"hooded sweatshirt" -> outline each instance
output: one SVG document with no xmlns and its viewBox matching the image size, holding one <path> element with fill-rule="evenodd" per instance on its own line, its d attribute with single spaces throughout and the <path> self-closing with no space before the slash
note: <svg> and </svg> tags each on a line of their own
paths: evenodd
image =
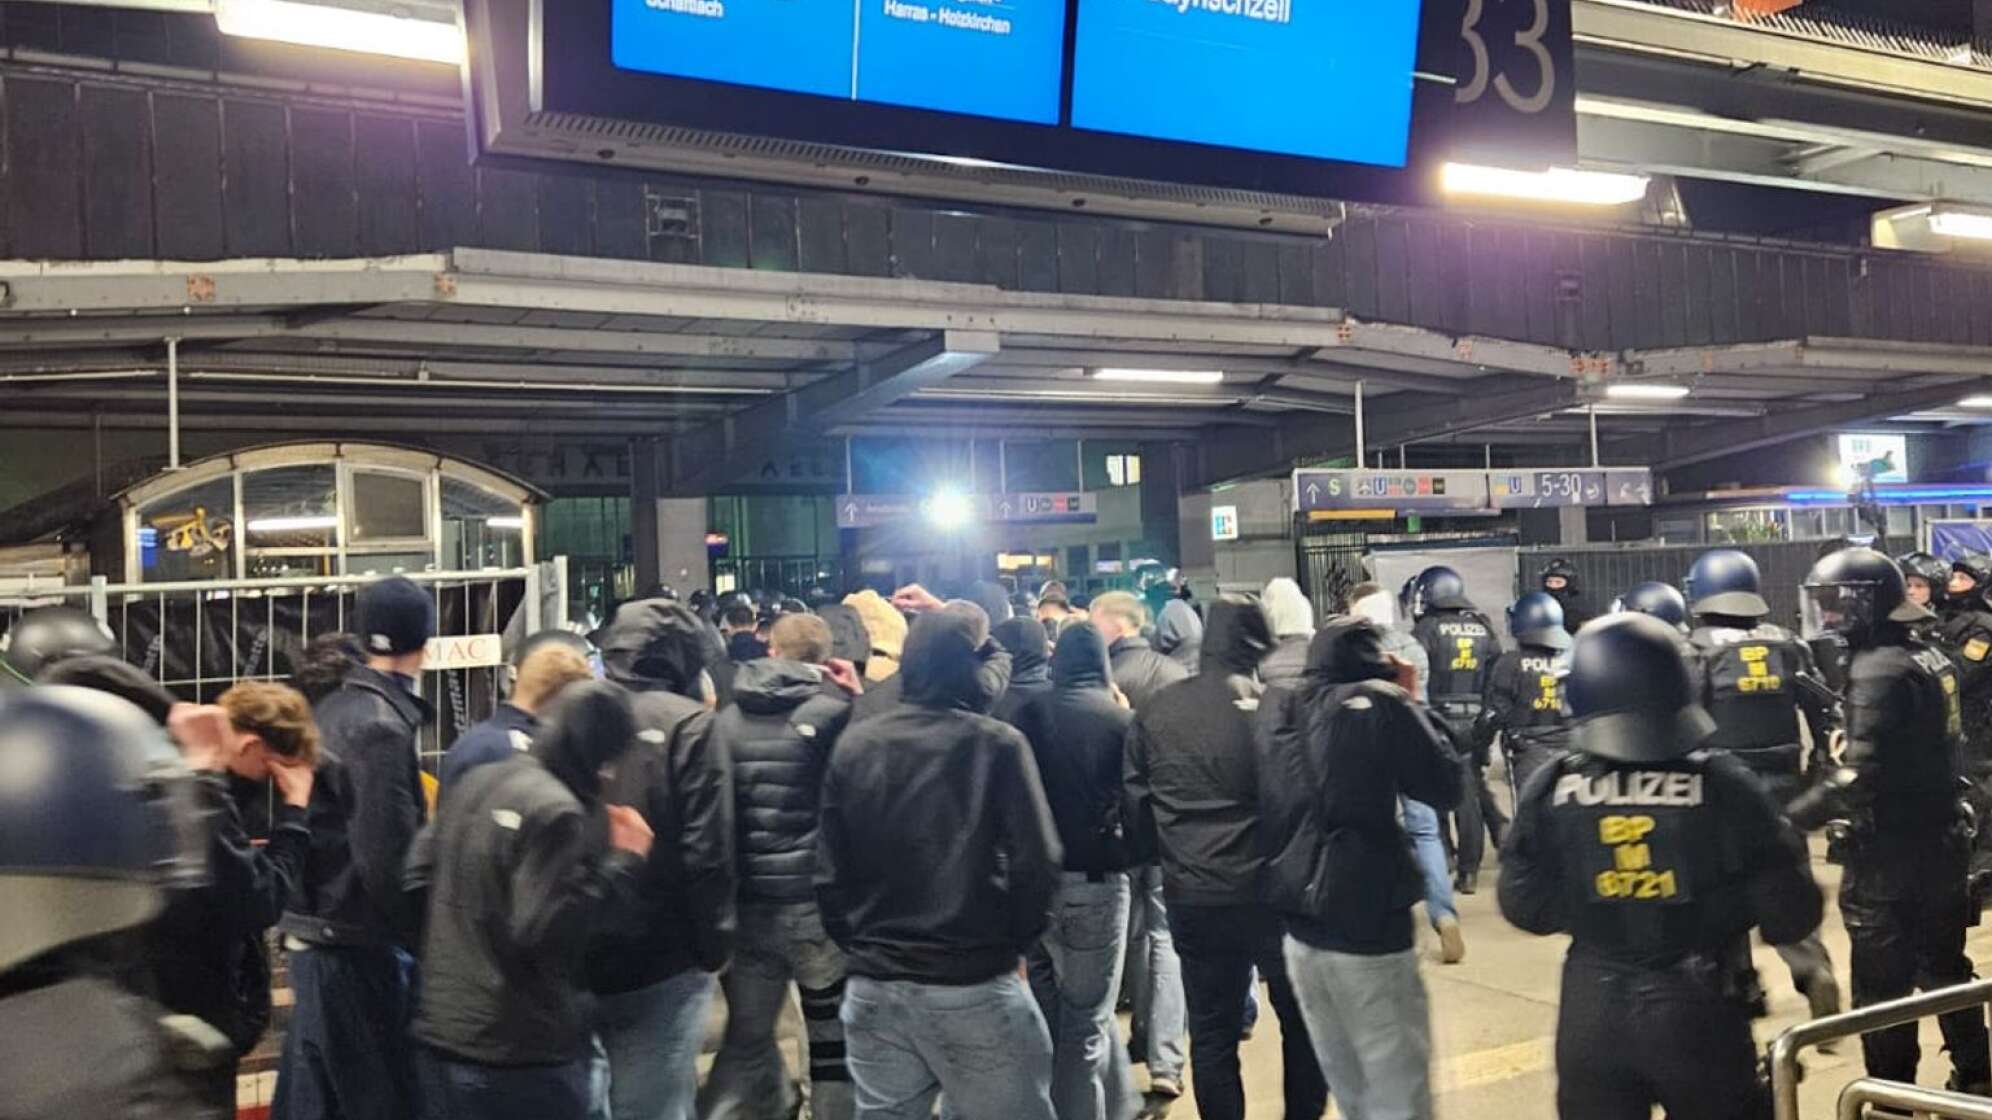
<svg viewBox="0 0 1992 1120">
<path fill-rule="evenodd" d="M 1212 605 L 1200 674 L 1163 689 L 1139 711 L 1127 743 L 1124 771 L 1127 822 L 1130 836 L 1139 851 L 1159 856 L 1166 896 L 1172 901 L 1208 905 L 1255 904 L 1262 860 L 1255 839 L 1258 786 L 1252 727 L 1262 689 L 1254 674 L 1273 643 L 1268 617 L 1256 603 L 1226 595 Z"/>
<path fill-rule="evenodd" d="M 1199 670 L 1205 626 L 1193 607 L 1181 599 L 1172 599 L 1160 610 L 1153 641 L 1154 648 L 1180 665 L 1189 673 L 1194 674 Z"/>
<path fill-rule="evenodd" d="M 869 636 L 870 655 L 866 662 L 866 680 L 873 682 L 883 682 L 898 672 L 902 649 L 908 633 L 908 623 L 902 614 L 875 591 L 868 589 L 846 597 L 843 604 L 855 610 Z"/>
<path fill-rule="evenodd" d="M 1259 849 L 1266 862 L 1266 895 L 1287 917 L 1291 935 L 1316 948 L 1355 954 L 1393 954 L 1413 948 L 1412 906 L 1423 897 L 1422 880 L 1398 820 L 1398 798 L 1404 795 L 1444 811 L 1458 802 L 1463 782 L 1458 762 L 1435 725 L 1403 690 L 1390 682 L 1396 670 L 1382 650 L 1382 632 L 1368 619 L 1342 617 L 1326 624 L 1309 645 L 1307 671 L 1299 687 L 1270 691 L 1259 713 L 1256 741 L 1260 798 Z"/>
<path fill-rule="evenodd" d="M 1417 685 L 1413 694 L 1420 703 L 1426 703 L 1430 660 L 1422 644 L 1418 642 L 1409 625 L 1397 617 L 1398 599 L 1386 590 L 1381 590 L 1350 604 L 1351 615 L 1371 620 L 1382 631 L 1381 642 L 1383 652 L 1410 663 L 1417 672 Z"/>
<path fill-rule="evenodd" d="M 1051 690 L 1052 682 L 1048 655 L 1049 639 L 1041 623 L 1030 617 L 1013 617 L 992 629 L 993 639 L 1010 655 L 1011 673 L 1008 688 L 989 713 L 995 718 L 1014 725 L 1017 713 L 1033 698 Z"/>
<path fill-rule="evenodd" d="M 982 678 L 985 662 L 996 654 L 969 617 L 945 610 L 920 617 L 906 642 L 902 703 L 875 719 L 852 723 L 832 753 L 822 788 L 815 889 L 825 928 L 847 953 L 852 974 L 944 985 L 978 984 L 1011 971 L 1046 927 L 1060 859 L 1054 824 L 1027 741 L 1018 730 L 979 713 L 990 703 Z"/>
<path fill-rule="evenodd" d="M 1051 686 L 1022 705 L 1015 722 L 1030 742 L 1064 851 L 1063 867 L 1066 871 L 1098 874 L 1124 870 L 1130 863 L 1121 825 L 1120 794 L 1123 751 L 1133 712 L 1115 701 L 1105 639 L 1093 625 L 1078 622 L 1063 629 L 1051 661 Z"/>
<path fill-rule="evenodd" d="M 1314 635 L 1314 612 L 1312 606 L 1295 581 L 1280 576 L 1269 582 L 1262 598 L 1276 641 L 1275 648 L 1262 665 L 1260 671 L 1261 680 L 1269 687 L 1298 683 L 1305 668 L 1308 643 Z"/>
<path fill-rule="evenodd" d="M 616 779 L 604 795 L 609 802 L 638 808 L 657 837 L 642 877 L 639 923 L 599 935 L 589 951 L 588 979 L 597 993 L 620 993 L 651 986 L 694 966 L 716 972 L 729 958 L 734 927 L 736 864 L 732 775 L 727 756 L 710 742 L 711 716 L 703 702 L 707 649 L 699 618 L 680 603 L 656 599 L 623 604 L 602 640 L 603 657 L 607 678 L 632 690 L 637 742 L 617 766 Z"/>
<path fill-rule="evenodd" d="M 862 618 L 854 608 L 840 603 L 832 603 L 816 608 L 815 612 L 829 627 L 832 638 L 831 657 L 851 662 L 863 674 L 871 654 L 872 642 Z"/>
<path fill-rule="evenodd" d="M 601 769 L 622 757 L 633 741 L 634 725 L 627 693 L 613 683 L 587 682 L 562 690 L 530 752 L 476 768 L 461 777 L 410 857 L 409 884 L 429 891 L 420 1004 L 411 1032 L 417 1039 L 458 1059 L 497 1067 L 571 1062 L 587 1051 L 591 1037 L 582 995 L 582 957 L 591 929 L 621 911 L 635 909 L 640 859 L 609 848 L 600 809 Z"/>
</svg>

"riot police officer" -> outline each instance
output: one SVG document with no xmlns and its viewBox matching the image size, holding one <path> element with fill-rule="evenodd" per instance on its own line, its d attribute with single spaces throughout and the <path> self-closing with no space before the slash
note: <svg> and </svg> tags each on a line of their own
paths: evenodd
<svg viewBox="0 0 1992 1120">
<path fill-rule="evenodd" d="M 1946 588 L 1946 600 L 1941 614 L 1947 629 L 1956 614 L 1970 605 L 1981 601 L 1982 593 L 1992 589 L 1992 557 L 1983 553 L 1967 552 L 1953 560 Z"/>
<path fill-rule="evenodd" d="M 1562 609 L 1566 632 L 1572 635 L 1595 616 L 1582 592 L 1576 567 L 1565 557 L 1557 557 L 1550 560 L 1539 574 L 1540 589 L 1554 598 Z"/>
<path fill-rule="evenodd" d="M 1563 607 L 1547 592 L 1533 592 L 1521 597 L 1507 612 L 1509 631 L 1520 647 L 1500 654 L 1489 676 L 1474 739 L 1477 748 L 1485 752 L 1496 735 L 1500 736 L 1512 788 L 1518 796 L 1531 773 L 1568 749 L 1568 731 L 1562 696 L 1562 680 L 1572 639 L 1564 627 Z"/>
<path fill-rule="evenodd" d="M 1791 816 L 1801 827 L 1814 828 L 1840 821 L 1836 853 L 1846 867 L 1838 903 L 1852 942 L 1853 1003 L 1862 1006 L 1972 979 L 1972 966 L 1963 949 L 1969 909 L 1967 878 L 1970 816 L 1959 800 L 1963 712 L 1955 667 L 1943 654 L 1913 638 L 1910 627 L 1929 617 L 1926 609 L 1908 602 L 1903 574 L 1889 558 L 1866 548 L 1847 548 L 1818 561 L 1804 585 L 1806 631 L 1837 633 L 1851 653 L 1846 711 L 1846 743 L 1839 770 L 1792 805 Z M 1938 1019 L 1953 1068 L 1951 1087 L 1981 1093 L 1992 1091 L 1992 1063 L 1983 1011 L 1974 1008 Z M 1865 1034 L 1862 1043 L 1869 1076 L 1907 1082 L 1915 1080 L 1919 1057 L 1916 1025 Z"/>
<path fill-rule="evenodd" d="M 37 608 L 23 613 L 6 633 L 0 635 L 0 689 L 30 685 L 49 666 L 75 657 L 107 655 L 116 651 L 116 640 L 107 628 L 88 612 L 73 606 L 60 605 Z"/>
<path fill-rule="evenodd" d="M 1948 587 L 1950 568 L 1942 559 L 1926 552 L 1909 552 L 1896 560 L 1903 572 L 1909 602 L 1940 614 L 1948 598 Z"/>
<path fill-rule="evenodd" d="M 1420 573 L 1412 591 L 1414 625 L 1413 636 L 1425 650 L 1431 663 L 1427 698 L 1458 748 L 1467 771 L 1467 791 L 1455 812 L 1456 887 L 1461 893 L 1474 894 L 1485 847 L 1484 831 L 1499 843 L 1507 821 L 1485 784 L 1484 770 L 1489 760 L 1484 746 L 1475 751 L 1474 729 L 1482 708 L 1487 681 L 1502 650 L 1493 626 L 1471 603 L 1463 578 L 1452 568 L 1436 565 Z"/>
<path fill-rule="evenodd" d="M 125 988 L 118 977 L 133 973 L 143 941 L 121 934 L 159 915 L 175 874 L 200 867 L 199 848 L 183 843 L 198 832 L 173 798 L 160 796 L 153 776 L 162 752 L 171 752 L 156 724 L 129 703 L 106 694 L 74 687 L 48 686 L 0 694 L 0 771 L 12 777 L 0 783 L 0 894 L 9 900 L 0 910 L 0 1102 L 0 1116 L 33 1120 L 97 1116 L 111 1120 L 221 1120 L 199 1102 L 196 1077 L 233 1057 L 221 1032 L 196 1019 L 176 1018 Z"/>
<path fill-rule="evenodd" d="M 1832 765 L 1827 749 L 1833 727 L 1832 713 L 1800 685 L 1800 678 L 1818 680 L 1810 649 L 1786 629 L 1764 621 L 1771 610 L 1760 594 L 1760 573 L 1753 559 L 1740 551 L 1723 549 L 1704 553 L 1693 565 L 1688 580 L 1695 625 L 1688 638 L 1694 650 L 1698 700 L 1717 725 L 1707 745 L 1733 753 L 1755 775 L 1780 808 L 1790 804 L 1804 789 L 1807 775 L 1805 739 L 1808 735 L 1813 749 L 1812 777 L 1821 777 Z M 1799 991 L 1806 996 L 1815 1017 L 1837 1013 L 1841 996 L 1823 942 L 1815 935 L 1779 950 Z"/>
<path fill-rule="evenodd" d="M 1754 926 L 1773 944 L 1798 940 L 1818 927 L 1822 902 L 1802 844 L 1743 765 L 1728 753 L 1702 749 L 1715 724 L 1696 702 L 1689 666 L 1677 634 L 1658 620 L 1628 611 L 1591 622 L 1577 635 L 1567 682 L 1574 751 L 1536 772 L 1524 790 L 1503 856 L 1498 902 L 1513 925 L 1535 934 L 1569 933 L 1573 939 L 1564 968 L 1557 1037 L 1558 1111 L 1563 1120 L 1646 1120 L 1657 1103 L 1675 1120 L 1725 1120 L 1753 1115 L 1763 1105 L 1749 1020 L 1761 1010 L 1749 964 L 1747 936 Z"/>
<path fill-rule="evenodd" d="M 1959 675 L 1964 731 L 1964 770 L 1973 787 L 1973 805 L 1983 823 L 1971 863 L 1974 875 L 1992 879 L 1992 583 L 1991 560 L 1981 554 L 1966 554 L 1953 562 L 1946 614 L 1938 631 L 1940 645 L 1954 661 Z"/>
<path fill-rule="evenodd" d="M 1689 629 L 1689 610 L 1684 596 L 1671 585 L 1656 581 L 1648 581 L 1636 585 L 1614 602 L 1613 613 L 1632 612 L 1653 615 L 1685 634 Z"/>
</svg>

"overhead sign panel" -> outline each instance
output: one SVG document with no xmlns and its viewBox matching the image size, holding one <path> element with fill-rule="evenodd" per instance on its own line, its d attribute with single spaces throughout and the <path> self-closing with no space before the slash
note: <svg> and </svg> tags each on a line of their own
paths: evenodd
<svg viewBox="0 0 1992 1120">
<path fill-rule="evenodd" d="M 1097 495 L 1087 492 L 1027 492 L 1023 493 L 975 495 L 969 497 L 969 522 L 1026 523 L 1092 523 L 1098 520 Z M 838 527 L 845 529 L 872 527 L 926 516 L 923 499 L 913 495 L 846 495 L 834 499 Z"/>
<path fill-rule="evenodd" d="M 1297 512 L 1390 511 L 1397 513 L 1477 513 L 1508 509 L 1651 505 L 1652 477 L 1648 468 L 1515 468 L 1492 471 L 1301 470 L 1294 473 L 1294 499 Z"/>
</svg>

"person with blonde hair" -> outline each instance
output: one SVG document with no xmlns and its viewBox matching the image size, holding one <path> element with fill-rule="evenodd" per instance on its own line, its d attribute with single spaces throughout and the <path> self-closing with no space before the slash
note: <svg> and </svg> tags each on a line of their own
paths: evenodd
<svg viewBox="0 0 1992 1120">
<path fill-rule="evenodd" d="M 593 650 L 581 636 L 562 630 L 546 630 L 528 637 L 520 646 L 511 669 L 513 684 L 509 699 L 499 704 L 492 716 L 464 731 L 446 752 L 440 771 L 441 784 L 447 788 L 476 766 L 501 760 L 528 749 L 538 726 L 538 713 L 567 686 L 596 676 L 589 660 Z"/>
</svg>

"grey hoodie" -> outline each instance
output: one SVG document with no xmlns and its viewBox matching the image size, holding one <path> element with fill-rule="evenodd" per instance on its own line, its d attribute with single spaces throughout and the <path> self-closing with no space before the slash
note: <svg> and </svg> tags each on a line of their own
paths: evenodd
<svg viewBox="0 0 1992 1120">
<path fill-rule="evenodd" d="M 1198 673 L 1204 634 L 1203 622 L 1188 603 L 1175 598 L 1165 605 L 1159 616 L 1152 644 L 1156 650 L 1174 660 L 1192 675 Z"/>
</svg>

